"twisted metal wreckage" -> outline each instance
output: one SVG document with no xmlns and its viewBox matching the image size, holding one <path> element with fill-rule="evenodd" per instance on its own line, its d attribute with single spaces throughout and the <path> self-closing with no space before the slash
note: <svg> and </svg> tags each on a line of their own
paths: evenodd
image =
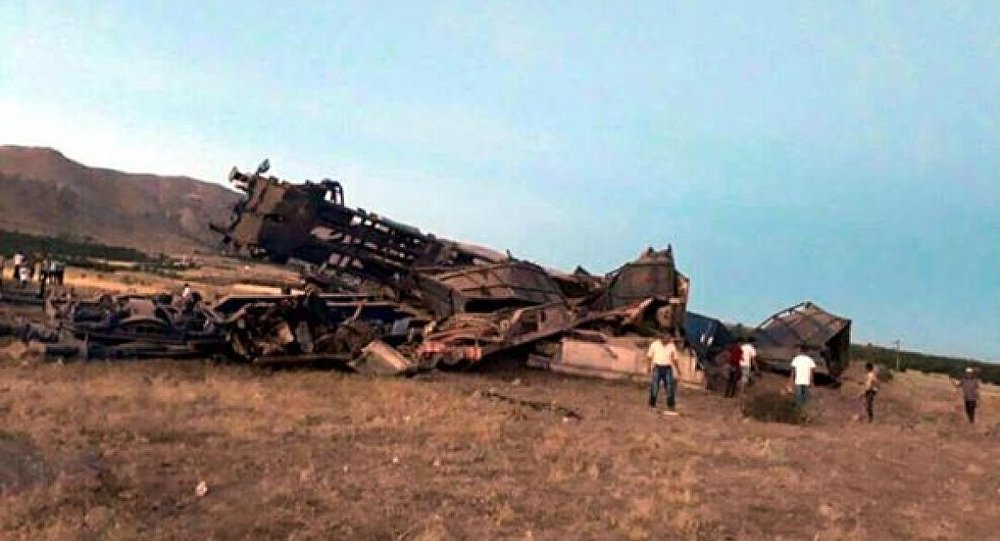
<svg viewBox="0 0 1000 541">
<path fill-rule="evenodd" d="M 282 263 L 295 260 L 309 267 L 306 300 L 320 287 L 338 292 L 327 301 L 328 315 L 333 300 L 356 310 L 349 318 L 323 317 L 322 305 L 311 311 L 324 324 L 297 332 L 302 318 L 290 318 L 281 351 L 292 355 L 307 350 L 313 355 L 345 354 L 354 362 L 362 358 L 375 365 L 405 368 L 466 365 L 497 353 L 514 350 L 531 351 L 533 362 L 556 370 L 589 369 L 561 353 L 572 332 L 594 342 L 620 335 L 681 334 L 690 281 L 675 269 L 672 249 L 657 251 L 650 248 L 636 260 L 601 278 L 579 268 L 572 274 L 558 272 L 486 248 L 445 239 L 368 211 L 346 206 L 341 184 L 331 180 L 293 184 L 265 175 L 270 165 L 266 161 L 250 175 L 234 168 L 228 179 L 247 196 L 235 208 L 230 224 L 212 227 L 231 245 L 256 258 Z M 233 348 L 252 361 L 267 360 L 254 345 L 272 333 L 244 313 L 235 313 L 226 322 L 244 330 L 247 347 Z M 608 375 L 642 373 L 645 365 L 623 367 L 609 360 L 598 368 Z M 338 334 L 352 337 L 352 349 L 336 348 Z M 375 303 L 394 311 L 367 311 Z M 262 299 L 255 307 L 272 303 Z"/>
<path fill-rule="evenodd" d="M 645 351 L 653 335 L 683 336 L 691 348 L 681 352 L 682 380 L 700 384 L 718 361 L 717 355 L 735 340 L 720 321 L 686 312 L 690 281 L 676 269 L 672 249 L 644 251 L 639 258 L 604 276 L 592 275 L 580 267 L 568 275 L 490 249 L 445 239 L 367 211 L 346 206 L 341 184 L 330 180 L 292 184 L 265 174 L 269 167 L 267 160 L 251 174 L 232 169 L 228 179 L 247 196 L 234 207 L 230 224 L 212 227 L 227 244 L 257 259 L 280 263 L 298 262 L 307 285 L 300 295 L 230 295 L 208 304 L 197 295 L 105 295 L 89 300 L 72 299 L 63 291 L 52 291 L 44 303 L 49 324 L 0 324 L 0 334 L 19 334 L 23 340 L 43 342 L 46 356 L 116 358 L 221 356 L 249 363 L 331 362 L 363 372 L 398 374 L 439 366 L 467 366 L 501 352 L 521 354 L 531 366 L 560 372 L 614 379 L 646 375 Z M 770 317 L 755 330 L 762 362 L 779 367 L 793 349 L 806 343 L 817 351 L 821 370 L 836 378 L 847 364 L 851 321 L 828 313 L 809 302 Z"/>
<path fill-rule="evenodd" d="M 690 281 L 675 269 L 672 250 L 646 250 L 638 259 L 605 276 L 594 276 L 579 268 L 569 275 L 486 248 L 440 238 L 416 228 L 345 204 L 343 187 L 335 181 L 289 183 L 267 175 L 267 160 L 251 174 L 233 168 L 228 179 L 245 194 L 227 225 L 213 227 L 227 244 L 257 259 L 302 265 L 306 285 L 304 293 L 276 295 L 231 295 L 209 304 L 194 296 L 182 299 L 171 295 L 105 295 L 93 300 L 71 299 L 62 294 L 51 294 L 45 304 L 50 326 L 24 326 L 22 335 L 48 343 L 49 356 L 148 357 L 221 355 L 252 363 L 299 361 L 334 362 L 363 371 L 402 373 L 438 366 L 466 366 L 498 353 L 515 351 L 531 357 L 531 364 L 557 370 L 621 378 L 646 371 L 639 352 L 655 333 L 681 336 Z M 589 345 L 605 353 L 604 358 L 567 354 Z M 622 339 L 631 344 L 624 354 Z"/>
</svg>

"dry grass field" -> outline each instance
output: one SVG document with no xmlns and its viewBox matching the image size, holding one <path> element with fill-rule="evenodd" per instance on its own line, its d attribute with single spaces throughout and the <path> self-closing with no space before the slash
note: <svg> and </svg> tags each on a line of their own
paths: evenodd
<svg viewBox="0 0 1000 541">
<path fill-rule="evenodd" d="M 54 364 L 6 363 L 0 370 L 0 538 L 5 539 L 774 539 L 987 539 L 996 534 L 1000 488 L 1000 440 L 995 392 L 985 399 L 982 423 L 972 429 L 960 419 L 955 395 L 938 379 L 908 373 L 889 385 L 882 398 L 883 419 L 871 426 L 851 420 L 850 388 L 817 391 L 817 408 L 827 407 L 809 427 L 769 424 L 743 419 L 735 403 L 692 389 L 681 389 L 679 417 L 666 417 L 644 406 L 644 388 L 507 368 L 475 373 L 433 373 L 411 379 L 383 380 L 327 371 L 269 371 L 194 362 Z M 579 420 L 485 396 L 489 389 L 513 397 L 556 402 L 581 414 Z M 196 495 L 199 482 L 207 484 L 208 494 Z"/>
<path fill-rule="evenodd" d="M 980 423 L 971 428 L 961 416 L 959 396 L 945 378 L 903 373 L 883 388 L 876 424 L 859 423 L 858 374 L 839 389 L 816 389 L 809 426 L 763 423 L 742 417 L 738 403 L 697 389 L 681 388 L 677 418 L 647 408 L 644 386 L 575 378 L 520 368 L 511 362 L 495 362 L 469 372 L 432 372 L 408 379 L 373 379 L 336 371 L 274 370 L 199 362 L 46 363 L 30 359 L 0 359 L 0 540 L 199 539 L 354 539 L 429 540 L 488 539 L 875 540 L 894 539 L 947 540 L 996 538 L 1000 523 L 1000 395 L 991 387 L 983 398 Z M 569 418 L 561 408 L 536 408 L 495 396 L 552 403 L 580 414 Z M 780 387 L 783 383 L 773 376 L 762 384 Z"/>
<path fill-rule="evenodd" d="M 179 293 L 187 282 L 209 300 L 228 293 L 242 294 L 279 293 L 281 285 L 298 286 L 300 280 L 296 274 L 288 268 L 259 263 L 244 263 L 221 257 L 203 257 L 203 266 L 179 272 L 176 277 L 168 277 L 139 272 L 120 271 L 112 273 L 71 267 L 66 270 L 65 285 L 84 296 L 103 291 L 115 291 L 125 293 L 149 294 L 167 291 Z M 246 281 L 250 278 L 254 279 L 251 284 Z"/>
</svg>

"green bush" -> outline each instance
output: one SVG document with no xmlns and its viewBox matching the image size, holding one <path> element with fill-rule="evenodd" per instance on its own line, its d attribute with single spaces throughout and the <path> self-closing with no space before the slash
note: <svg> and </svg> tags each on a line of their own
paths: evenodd
<svg viewBox="0 0 1000 541">
<path fill-rule="evenodd" d="M 901 350 L 898 354 L 900 371 L 905 371 L 910 369 L 922 372 L 946 374 L 954 378 L 960 378 L 966 367 L 976 367 L 981 380 L 988 383 L 1000 384 L 1000 364 L 987 363 L 970 359 L 933 355 Z M 850 358 L 855 359 L 864 359 L 879 365 L 895 368 L 897 352 L 895 349 L 871 345 L 852 344 L 850 350 Z"/>
<path fill-rule="evenodd" d="M 894 373 L 890 368 L 883 364 L 877 364 L 875 366 L 879 382 L 891 382 L 894 377 Z"/>
<path fill-rule="evenodd" d="M 144 262 L 148 260 L 147 255 L 135 249 L 116 246 L 107 245 L 87 240 L 76 239 L 65 236 L 54 237 L 33 235 L 14 231 L 8 231 L 0 230 L 0 253 L 8 257 L 18 249 L 29 256 L 36 253 L 51 254 L 55 257 L 71 261 L 94 258 L 118 261 Z"/>
<path fill-rule="evenodd" d="M 774 422 L 790 424 L 807 424 L 808 416 L 805 410 L 797 406 L 792 397 L 773 390 L 751 391 L 744 399 L 742 406 L 744 415 L 762 422 Z"/>
</svg>

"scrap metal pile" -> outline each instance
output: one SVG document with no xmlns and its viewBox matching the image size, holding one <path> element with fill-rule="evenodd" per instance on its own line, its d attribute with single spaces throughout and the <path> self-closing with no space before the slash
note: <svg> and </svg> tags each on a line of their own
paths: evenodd
<svg viewBox="0 0 1000 541">
<path fill-rule="evenodd" d="M 58 287 L 44 300 L 48 323 L 0 323 L 0 333 L 42 343 L 49 357 L 119 358 L 220 356 L 246 363 L 328 362 L 366 372 L 396 374 L 439 366 L 469 366 L 498 353 L 519 354 L 532 366 L 569 373 L 609 378 L 642 377 L 648 370 L 645 352 L 652 336 L 667 334 L 687 341 L 681 355 L 682 380 L 702 384 L 716 354 L 735 340 L 720 321 L 686 312 L 690 281 L 676 269 L 672 248 L 645 250 L 637 259 L 604 276 L 592 275 L 579 266 L 572 274 L 555 271 L 488 248 L 445 239 L 345 203 L 343 186 L 334 181 L 291 183 L 267 175 L 267 160 L 251 174 L 233 168 L 228 179 L 245 194 L 226 225 L 212 227 L 231 248 L 258 259 L 279 263 L 296 262 L 303 271 L 305 291 L 278 295 L 231 295 L 207 304 L 193 291 L 180 295 L 104 295 L 88 300 L 76 299 Z M 800 345 L 819 353 L 821 369 L 836 378 L 847 365 L 851 321 L 828 313 L 811 303 L 803 303 L 767 319 L 755 332 L 762 362 L 779 368 Z M 16 298 L 0 295 L 8 303 Z"/>
<path fill-rule="evenodd" d="M 761 361 L 773 367 L 788 369 L 791 357 L 803 346 L 813 353 L 819 371 L 835 378 L 840 376 L 848 367 L 849 359 L 851 320 L 829 313 L 814 303 L 810 302 L 803 302 L 779 312 L 773 315 L 760 324 L 754 333 Z"/>
<path fill-rule="evenodd" d="M 533 364 L 563 371 L 603 371 L 609 376 L 644 373 L 645 362 L 620 364 L 614 359 L 572 358 L 573 340 L 588 342 L 613 340 L 636 360 L 652 335 L 682 335 L 689 280 L 676 270 L 672 250 L 646 250 L 638 259 L 605 276 L 593 276 L 580 268 L 568 275 L 490 249 L 436 237 L 411 226 L 345 204 L 343 186 L 330 180 L 292 184 L 267 175 L 267 161 L 249 175 L 233 169 L 229 179 L 247 195 L 235 206 L 230 224 L 213 227 L 229 245 L 252 257 L 277 263 L 298 262 L 306 271 L 304 293 L 276 295 L 231 295 L 208 304 L 196 295 L 104 295 L 88 300 L 75 299 L 64 291 L 51 292 L 45 303 L 48 325 L 22 324 L 7 330 L 45 344 L 48 356 L 93 358 L 192 357 L 220 355 L 243 362 L 264 363 L 297 361 L 334 362 L 363 372 L 398 373 L 439 366 L 466 366 L 498 353 L 516 351 L 532 357 Z"/>
<path fill-rule="evenodd" d="M 265 174 L 270 166 L 265 161 L 254 173 L 244 173 L 234 168 L 228 179 L 247 196 L 235 206 L 230 224 L 213 227 L 229 245 L 255 258 L 281 263 L 294 260 L 307 266 L 309 282 L 346 293 L 336 308 L 328 302 L 308 309 L 281 307 L 287 298 L 258 299 L 253 308 L 228 313 L 221 320 L 235 354 L 258 363 L 275 356 L 339 354 L 361 358 L 369 345 L 376 344 L 381 352 L 392 350 L 415 366 L 466 365 L 503 351 L 520 350 L 555 355 L 559 340 L 570 331 L 590 330 L 602 336 L 681 334 L 690 281 L 676 270 L 672 250 L 646 250 L 638 259 L 605 276 L 593 276 L 580 269 L 571 274 L 556 272 L 490 249 L 444 239 L 371 212 L 345 205 L 343 186 L 331 180 L 293 184 Z"/>
</svg>

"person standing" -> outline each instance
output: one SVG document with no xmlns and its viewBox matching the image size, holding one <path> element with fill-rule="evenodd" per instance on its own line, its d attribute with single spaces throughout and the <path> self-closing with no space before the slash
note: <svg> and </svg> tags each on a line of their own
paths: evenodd
<svg viewBox="0 0 1000 541">
<path fill-rule="evenodd" d="M 45 255 L 41 261 L 41 268 L 39 274 L 39 282 L 43 284 L 43 285 L 51 281 L 50 273 L 51 263 L 51 259 L 49 255 Z"/>
<path fill-rule="evenodd" d="M 19 285 L 21 289 L 26 289 L 28 285 L 30 278 L 30 268 L 28 264 L 22 263 L 17 267 L 18 271 L 17 279 L 19 280 Z"/>
<path fill-rule="evenodd" d="M 962 391 L 964 402 L 966 415 L 970 424 L 975 423 L 975 415 L 979 394 L 979 381 L 975 374 L 975 370 L 971 367 L 967 367 L 963 378 L 955 384 Z"/>
<path fill-rule="evenodd" d="M 14 281 L 19 281 L 21 276 L 20 268 L 25 264 L 25 257 L 21 250 L 16 250 L 13 256 L 12 260 L 12 264 L 13 268 L 12 277 Z"/>
<path fill-rule="evenodd" d="M 741 351 L 740 366 L 742 374 L 742 381 L 743 391 L 745 392 L 750 383 L 753 372 L 756 368 L 757 351 L 753 344 L 755 338 L 751 337 L 744 341 L 740 347 Z"/>
<path fill-rule="evenodd" d="M 866 373 L 863 395 L 865 402 L 866 411 L 869 423 L 873 422 L 874 418 L 874 400 L 879 390 L 879 385 L 878 374 L 871 362 L 865 363 Z"/>
<path fill-rule="evenodd" d="M 50 257 L 47 264 L 47 274 L 49 282 L 54 285 L 57 284 L 61 285 L 58 274 L 59 266 L 58 261 Z"/>
<path fill-rule="evenodd" d="M 56 260 L 52 260 L 52 274 L 56 283 L 61 286 L 64 284 L 65 265 L 63 262 Z"/>
<path fill-rule="evenodd" d="M 647 352 L 647 357 L 650 361 L 651 383 L 649 397 L 649 407 L 655 407 L 661 381 L 665 385 L 667 393 L 666 402 L 669 411 L 673 411 L 675 407 L 676 382 L 675 377 L 680 375 L 677 346 L 673 340 L 665 335 L 661 335 L 651 343 Z"/>
<path fill-rule="evenodd" d="M 804 407 L 808 401 L 809 389 L 814 383 L 814 372 L 816 368 L 816 362 L 807 354 L 808 348 L 805 344 L 799 347 L 799 354 L 794 357 L 791 362 L 791 369 L 790 381 L 794 388 L 796 404 L 800 407 Z"/>
<path fill-rule="evenodd" d="M 723 356 L 726 361 L 727 378 L 727 382 L 724 396 L 728 398 L 735 397 L 738 389 L 741 376 L 741 364 L 742 351 L 739 343 L 735 342 L 726 348 L 725 354 Z"/>
</svg>

